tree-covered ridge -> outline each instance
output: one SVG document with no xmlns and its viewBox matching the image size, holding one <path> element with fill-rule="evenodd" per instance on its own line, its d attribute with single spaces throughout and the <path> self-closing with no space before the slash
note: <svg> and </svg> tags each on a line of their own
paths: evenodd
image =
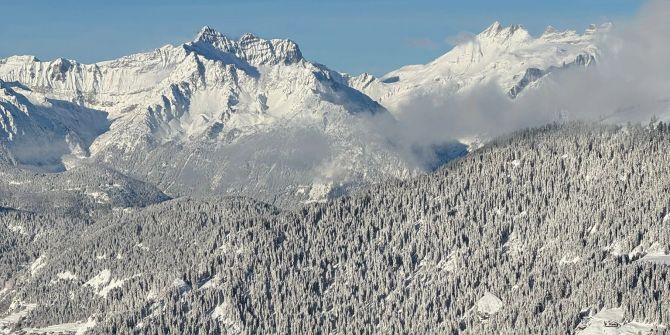
<svg viewBox="0 0 670 335">
<path fill-rule="evenodd" d="M 57 173 L 42 173 L 16 167 L 10 164 L 3 164 L 0 157 L 0 206 L 32 212 L 45 213 L 53 215 L 85 217 L 102 215 L 116 209 L 122 209 L 132 207 L 142 207 L 167 200 L 170 198 L 153 185 L 124 175 L 114 170 L 98 166 L 83 164 L 66 171 Z"/>
<path fill-rule="evenodd" d="M 587 311 L 621 306 L 626 319 L 648 324 L 670 324 L 670 284 L 666 259 L 670 246 L 670 161 L 670 133 L 663 123 L 656 127 L 609 127 L 572 123 L 521 131 L 496 141 L 430 175 L 401 182 L 388 182 L 324 204 L 314 204 L 286 212 L 242 197 L 204 200 L 178 199 L 140 209 L 118 211 L 92 222 L 12 212 L 0 212 L 1 267 L 14 271 L 2 278 L 6 290 L 0 293 L 0 310 L 10 314 L 23 309 L 17 302 L 37 304 L 15 328 L 36 327 L 93 319 L 97 322 L 91 333 L 186 334 L 235 333 L 391 333 L 554 334 L 573 333 Z"/>
</svg>

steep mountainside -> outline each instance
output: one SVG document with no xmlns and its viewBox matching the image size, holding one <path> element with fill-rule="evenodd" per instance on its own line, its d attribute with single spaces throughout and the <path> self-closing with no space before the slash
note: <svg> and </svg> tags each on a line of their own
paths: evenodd
<svg viewBox="0 0 670 335">
<path fill-rule="evenodd" d="M 399 182 L 384 183 L 334 201 L 306 206 L 294 211 L 279 211 L 271 206 L 242 198 L 199 200 L 179 199 L 144 208 L 117 212 L 94 222 L 9 211 L 0 212 L 0 280 L 0 330 L 90 329 L 91 333 L 157 334 L 170 333 L 207 334 L 253 333 L 456 334 L 559 334 L 574 333 L 649 334 L 664 330 L 670 321 L 670 235 L 666 225 L 670 222 L 670 130 L 667 125 L 618 127 L 567 124 L 522 131 L 494 142 L 430 175 Z"/>
<path fill-rule="evenodd" d="M 424 98 L 439 101 L 453 95 L 492 85 L 498 87 L 512 99 L 550 73 L 573 66 L 589 66 L 599 57 L 596 42 L 601 28 L 592 27 L 582 35 L 548 29 L 541 37 L 533 38 L 520 26 L 503 27 L 497 23 L 429 64 L 407 66 L 378 79 L 368 75 L 350 77 L 304 59 L 296 42 L 280 39 L 267 40 L 248 34 L 232 39 L 205 26 L 193 41 L 178 45 L 168 45 L 152 51 L 94 64 L 83 64 L 70 60 L 41 61 L 31 56 L 15 56 L 0 61 L 0 142 L 9 154 L 11 163 L 41 171 L 61 171 L 83 164 L 100 165 L 154 185 L 172 196 L 246 195 L 284 207 L 303 202 L 318 201 L 345 194 L 362 186 L 390 178 L 403 179 L 432 169 L 466 152 L 464 145 L 448 144 L 456 135 L 445 134 L 436 140 L 417 139 L 416 130 L 404 123 L 412 124 L 412 113 Z M 401 124 L 380 103 L 401 119 Z"/>
<path fill-rule="evenodd" d="M 93 161 L 155 184 L 173 195 L 246 194 L 279 203 L 322 199 L 362 184 L 387 178 L 406 177 L 423 168 L 406 157 L 412 153 L 401 143 L 392 143 L 383 130 L 395 121 L 385 109 L 364 94 L 348 86 L 340 74 L 304 59 L 297 45 L 289 40 L 265 40 L 247 33 L 235 41 L 205 26 L 192 42 L 174 46 L 168 45 L 150 52 L 89 65 L 63 59 L 45 62 L 26 56 L 12 57 L 0 61 L 0 78 L 4 81 L 1 99 L 4 132 L 0 136 L 19 163 L 40 166 L 48 165 L 56 169 L 77 165 L 77 159 Z M 37 139 L 53 144 L 57 149 L 46 149 Z M 44 149 L 52 154 L 43 156 Z"/>
<path fill-rule="evenodd" d="M 87 156 L 89 147 L 96 137 L 108 129 L 107 113 L 67 101 L 55 99 L 36 93 L 19 82 L 5 82 L 0 79 L 0 146 L 9 151 L 2 154 L 6 158 L 12 156 L 12 162 L 48 171 L 56 171 L 63 170 L 67 161 L 74 158 Z"/>
<path fill-rule="evenodd" d="M 516 25 L 505 27 L 497 22 L 479 34 L 461 42 L 444 55 L 425 65 L 410 65 L 391 72 L 378 79 L 368 75 L 349 78 L 351 85 L 361 90 L 382 104 L 393 113 L 411 112 L 410 101 L 427 95 L 447 100 L 449 96 L 487 85 L 492 85 L 513 98 L 540 79 L 553 71 L 573 66 L 588 66 L 596 62 L 599 53 L 596 44 L 601 32 L 609 30 L 609 25 L 589 27 L 584 34 L 579 34 L 574 31 L 558 31 L 550 26 L 539 38 L 532 37 L 522 26 Z"/>
</svg>

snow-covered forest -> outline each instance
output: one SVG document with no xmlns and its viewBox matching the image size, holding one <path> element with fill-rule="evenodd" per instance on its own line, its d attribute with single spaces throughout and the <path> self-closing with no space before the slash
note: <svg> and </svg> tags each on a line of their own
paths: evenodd
<svg viewBox="0 0 670 335">
<path fill-rule="evenodd" d="M 160 200 L 145 207 L 109 210 L 97 215 L 67 215 L 41 207 L 30 211 L 5 208 L 0 211 L 0 291 L 0 333 L 56 329 L 87 330 L 94 334 L 273 334 L 539 334 L 594 333 L 605 328 L 622 333 L 663 333 L 670 322 L 670 160 L 670 127 L 660 122 L 649 125 L 606 126 L 582 123 L 555 124 L 519 131 L 498 139 L 429 175 L 377 184 L 338 199 L 287 210 L 242 197 Z"/>
</svg>

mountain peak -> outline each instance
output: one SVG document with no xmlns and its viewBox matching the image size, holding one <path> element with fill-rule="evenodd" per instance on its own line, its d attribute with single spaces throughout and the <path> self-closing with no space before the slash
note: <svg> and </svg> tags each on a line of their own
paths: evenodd
<svg viewBox="0 0 670 335">
<path fill-rule="evenodd" d="M 526 31 L 524 27 L 522 25 L 518 24 L 514 24 L 509 27 L 510 31 L 514 32 L 519 31 Z"/>
<path fill-rule="evenodd" d="M 203 41 L 210 42 L 218 40 L 219 40 L 226 37 L 225 36 L 209 26 L 205 25 L 199 32 L 196 36 L 195 41 Z"/>
<path fill-rule="evenodd" d="M 238 40 L 231 39 L 219 32 L 208 26 L 204 26 L 197 35 L 194 41 L 186 44 L 188 50 L 195 51 L 210 58 L 223 59 L 234 62 L 235 61 L 228 56 L 232 55 L 236 58 L 241 59 L 253 65 L 274 64 L 282 63 L 286 64 L 295 63 L 302 59 L 302 55 L 297 44 L 291 40 L 285 39 L 279 39 L 265 40 L 250 33 L 246 33 L 240 36 Z"/>
<path fill-rule="evenodd" d="M 504 27 L 497 21 L 477 36 L 481 39 L 489 39 L 497 41 L 506 41 L 512 39 L 518 40 L 522 40 L 526 39 L 530 36 L 527 30 L 521 25 L 514 24 L 507 27 Z"/>
<path fill-rule="evenodd" d="M 251 33 L 244 33 L 244 34 L 240 36 L 240 42 L 256 40 L 259 39 L 258 37 Z"/>
<path fill-rule="evenodd" d="M 550 25 L 548 25 L 543 34 L 543 35 L 547 35 L 556 33 L 557 31 L 558 30 L 554 27 Z"/>
<path fill-rule="evenodd" d="M 201 34 L 215 33 L 216 31 L 211 27 L 207 25 L 206 25 L 201 28 L 200 33 Z"/>
<path fill-rule="evenodd" d="M 493 36 L 499 33 L 503 28 L 499 21 L 495 21 L 495 22 L 482 32 L 480 35 L 489 36 Z"/>
</svg>

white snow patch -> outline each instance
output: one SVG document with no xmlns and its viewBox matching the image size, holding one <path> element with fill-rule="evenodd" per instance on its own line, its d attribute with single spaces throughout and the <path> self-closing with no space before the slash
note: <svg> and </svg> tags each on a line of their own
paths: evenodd
<svg viewBox="0 0 670 335">
<path fill-rule="evenodd" d="M 100 204 L 108 203 L 110 199 L 109 198 L 108 194 L 104 192 L 94 191 L 86 191 L 85 194 L 90 197 L 94 199 L 97 203 L 102 203 Z"/>
<path fill-rule="evenodd" d="M 111 277 L 111 273 L 109 269 L 104 269 L 96 276 L 90 279 L 85 283 L 84 282 L 84 286 L 88 286 L 92 287 L 95 291 L 99 291 L 101 287 L 109 283 Z"/>
<path fill-rule="evenodd" d="M 641 261 L 648 262 L 665 265 L 670 265 L 670 255 L 647 255 L 641 259 Z"/>
<path fill-rule="evenodd" d="M 559 262 L 561 264 L 574 264 L 580 262 L 582 258 L 579 256 L 572 256 L 564 255 Z"/>
<path fill-rule="evenodd" d="M 454 272 L 456 268 L 457 264 L 457 256 L 453 252 L 447 259 L 446 261 L 442 260 L 438 263 L 438 266 L 444 270 L 450 272 Z"/>
<path fill-rule="evenodd" d="M 513 256 L 520 254 L 525 249 L 523 244 L 519 238 L 517 233 L 516 232 L 512 232 L 509 236 L 507 241 L 503 244 L 502 248 L 504 253 L 508 253 Z"/>
<path fill-rule="evenodd" d="M 115 279 L 111 280 L 108 284 L 100 290 L 97 294 L 103 297 L 106 297 L 108 293 L 112 290 L 116 288 L 120 288 L 129 278 L 125 278 L 123 279 Z"/>
<path fill-rule="evenodd" d="M 670 265 L 670 254 L 666 254 L 666 249 L 657 242 L 654 242 L 647 250 L 646 255 L 639 260 L 645 262 L 650 262 L 659 264 Z"/>
<path fill-rule="evenodd" d="M 640 244 L 632 250 L 630 251 L 628 255 L 630 259 L 637 258 L 644 255 L 645 254 L 644 247 L 642 244 Z"/>
<path fill-rule="evenodd" d="M 669 255 L 666 252 L 667 248 L 661 245 L 657 242 L 648 241 L 641 243 L 628 253 L 628 257 L 631 259 L 643 260 L 647 260 L 647 261 L 655 259 L 660 261 L 664 261 L 664 258 Z"/>
<path fill-rule="evenodd" d="M 606 309 L 603 309 L 599 312 L 593 317 L 594 319 L 607 320 L 621 322 L 623 321 L 624 315 L 623 309 L 620 307 L 616 308 Z"/>
<path fill-rule="evenodd" d="M 16 323 L 21 320 L 21 318 L 25 317 L 30 311 L 34 310 L 37 306 L 38 305 L 34 303 L 30 303 L 24 304 L 20 303 L 15 305 L 15 308 L 22 307 L 24 308 L 19 311 L 15 312 L 9 315 L 2 319 L 0 319 L 0 323 Z"/>
<path fill-rule="evenodd" d="M 31 303 L 24 304 L 22 303 L 13 303 L 10 309 L 15 310 L 20 308 L 20 310 L 10 314 L 4 318 L 0 319 L 0 333 L 5 334 L 10 334 L 8 326 L 17 323 L 28 314 L 37 307 L 37 304 Z"/>
<path fill-rule="evenodd" d="M 607 251 L 614 256 L 617 257 L 624 255 L 623 248 L 620 241 L 614 241 L 613 243 L 603 249 L 603 250 Z"/>
<path fill-rule="evenodd" d="M 465 137 L 457 138 L 456 140 L 461 143 L 467 146 L 467 150 L 468 152 L 472 152 L 483 147 L 486 143 L 490 141 L 490 139 L 485 136 L 484 137 L 482 133 L 478 135 L 466 136 Z"/>
<path fill-rule="evenodd" d="M 482 298 L 478 300 L 476 304 L 477 312 L 488 316 L 492 315 L 498 312 L 505 304 L 499 298 L 492 294 L 487 291 Z"/>
<path fill-rule="evenodd" d="M 61 272 L 56 275 L 57 278 L 61 280 L 74 280 L 78 278 L 77 275 L 76 275 L 69 271 L 64 271 L 66 272 Z"/>
<path fill-rule="evenodd" d="M 437 262 L 431 259 L 425 259 L 421 260 L 415 273 L 417 273 L 420 271 L 425 271 L 433 273 L 438 272 L 454 272 L 457 266 L 457 262 L 458 258 L 457 252 L 453 252 L 445 258 L 443 258 L 438 261 Z"/>
<path fill-rule="evenodd" d="M 295 192 L 296 195 L 302 195 L 306 193 L 309 188 L 309 186 L 300 185 L 302 186 L 298 186 Z"/>
<path fill-rule="evenodd" d="M 99 296 L 106 297 L 108 293 L 112 290 L 116 288 L 120 288 L 128 279 L 112 279 L 107 286 L 103 287 L 98 294 Z"/>
<path fill-rule="evenodd" d="M 217 319 L 225 314 L 226 303 L 223 303 L 215 307 L 211 315 L 212 320 L 213 319 Z"/>
<path fill-rule="evenodd" d="M 47 259 L 45 255 L 42 255 L 36 259 L 30 266 L 31 274 L 32 275 L 34 276 L 38 271 L 46 265 L 46 259 Z"/>
<path fill-rule="evenodd" d="M 152 290 L 151 288 L 147 294 L 146 299 L 149 300 L 154 300 L 158 298 L 159 297 L 159 293 L 156 289 L 152 288 Z"/>
<path fill-rule="evenodd" d="M 305 201 L 306 204 L 315 203 L 321 203 L 327 201 L 329 195 L 333 187 L 332 183 L 314 183 L 309 193 L 309 200 Z"/>
<path fill-rule="evenodd" d="M 95 327 L 96 321 L 92 318 L 90 318 L 86 321 L 79 321 L 72 323 L 68 323 L 53 325 L 41 328 L 25 328 L 22 330 L 29 334 L 52 334 L 73 333 L 77 335 L 82 335 L 86 333 L 91 328 Z"/>
<path fill-rule="evenodd" d="M 229 307 L 225 302 L 215 307 L 211 314 L 211 318 L 220 322 L 235 332 L 235 333 L 240 332 L 241 328 L 239 324 L 235 321 Z"/>
<path fill-rule="evenodd" d="M 100 296 L 105 297 L 111 290 L 122 287 L 122 285 L 128 280 L 139 276 L 142 274 L 137 274 L 133 276 L 128 278 L 116 279 L 112 279 L 111 273 L 108 269 L 104 269 L 96 276 L 87 281 L 84 285 L 92 287 L 96 294 Z"/>
<path fill-rule="evenodd" d="M 11 231 L 22 235 L 26 235 L 27 234 L 24 227 L 19 225 L 10 224 L 7 228 Z"/>
<path fill-rule="evenodd" d="M 583 324 L 587 326 L 583 330 L 577 329 L 577 334 L 584 335 L 622 335 L 627 334 L 634 335 L 641 334 L 645 335 L 650 334 L 655 334 L 657 330 L 665 329 L 663 325 L 651 324 L 633 321 L 624 321 L 624 313 L 622 308 L 613 308 L 611 309 L 604 309 L 589 319 L 584 320 Z M 605 325 L 609 322 L 609 326 Z"/>
<path fill-rule="evenodd" d="M 219 284 L 221 280 L 222 279 L 218 276 L 220 275 L 215 275 L 215 276 L 206 281 L 204 284 L 199 287 L 199 290 L 203 290 L 211 288 L 215 288 L 218 287 Z"/>
</svg>

